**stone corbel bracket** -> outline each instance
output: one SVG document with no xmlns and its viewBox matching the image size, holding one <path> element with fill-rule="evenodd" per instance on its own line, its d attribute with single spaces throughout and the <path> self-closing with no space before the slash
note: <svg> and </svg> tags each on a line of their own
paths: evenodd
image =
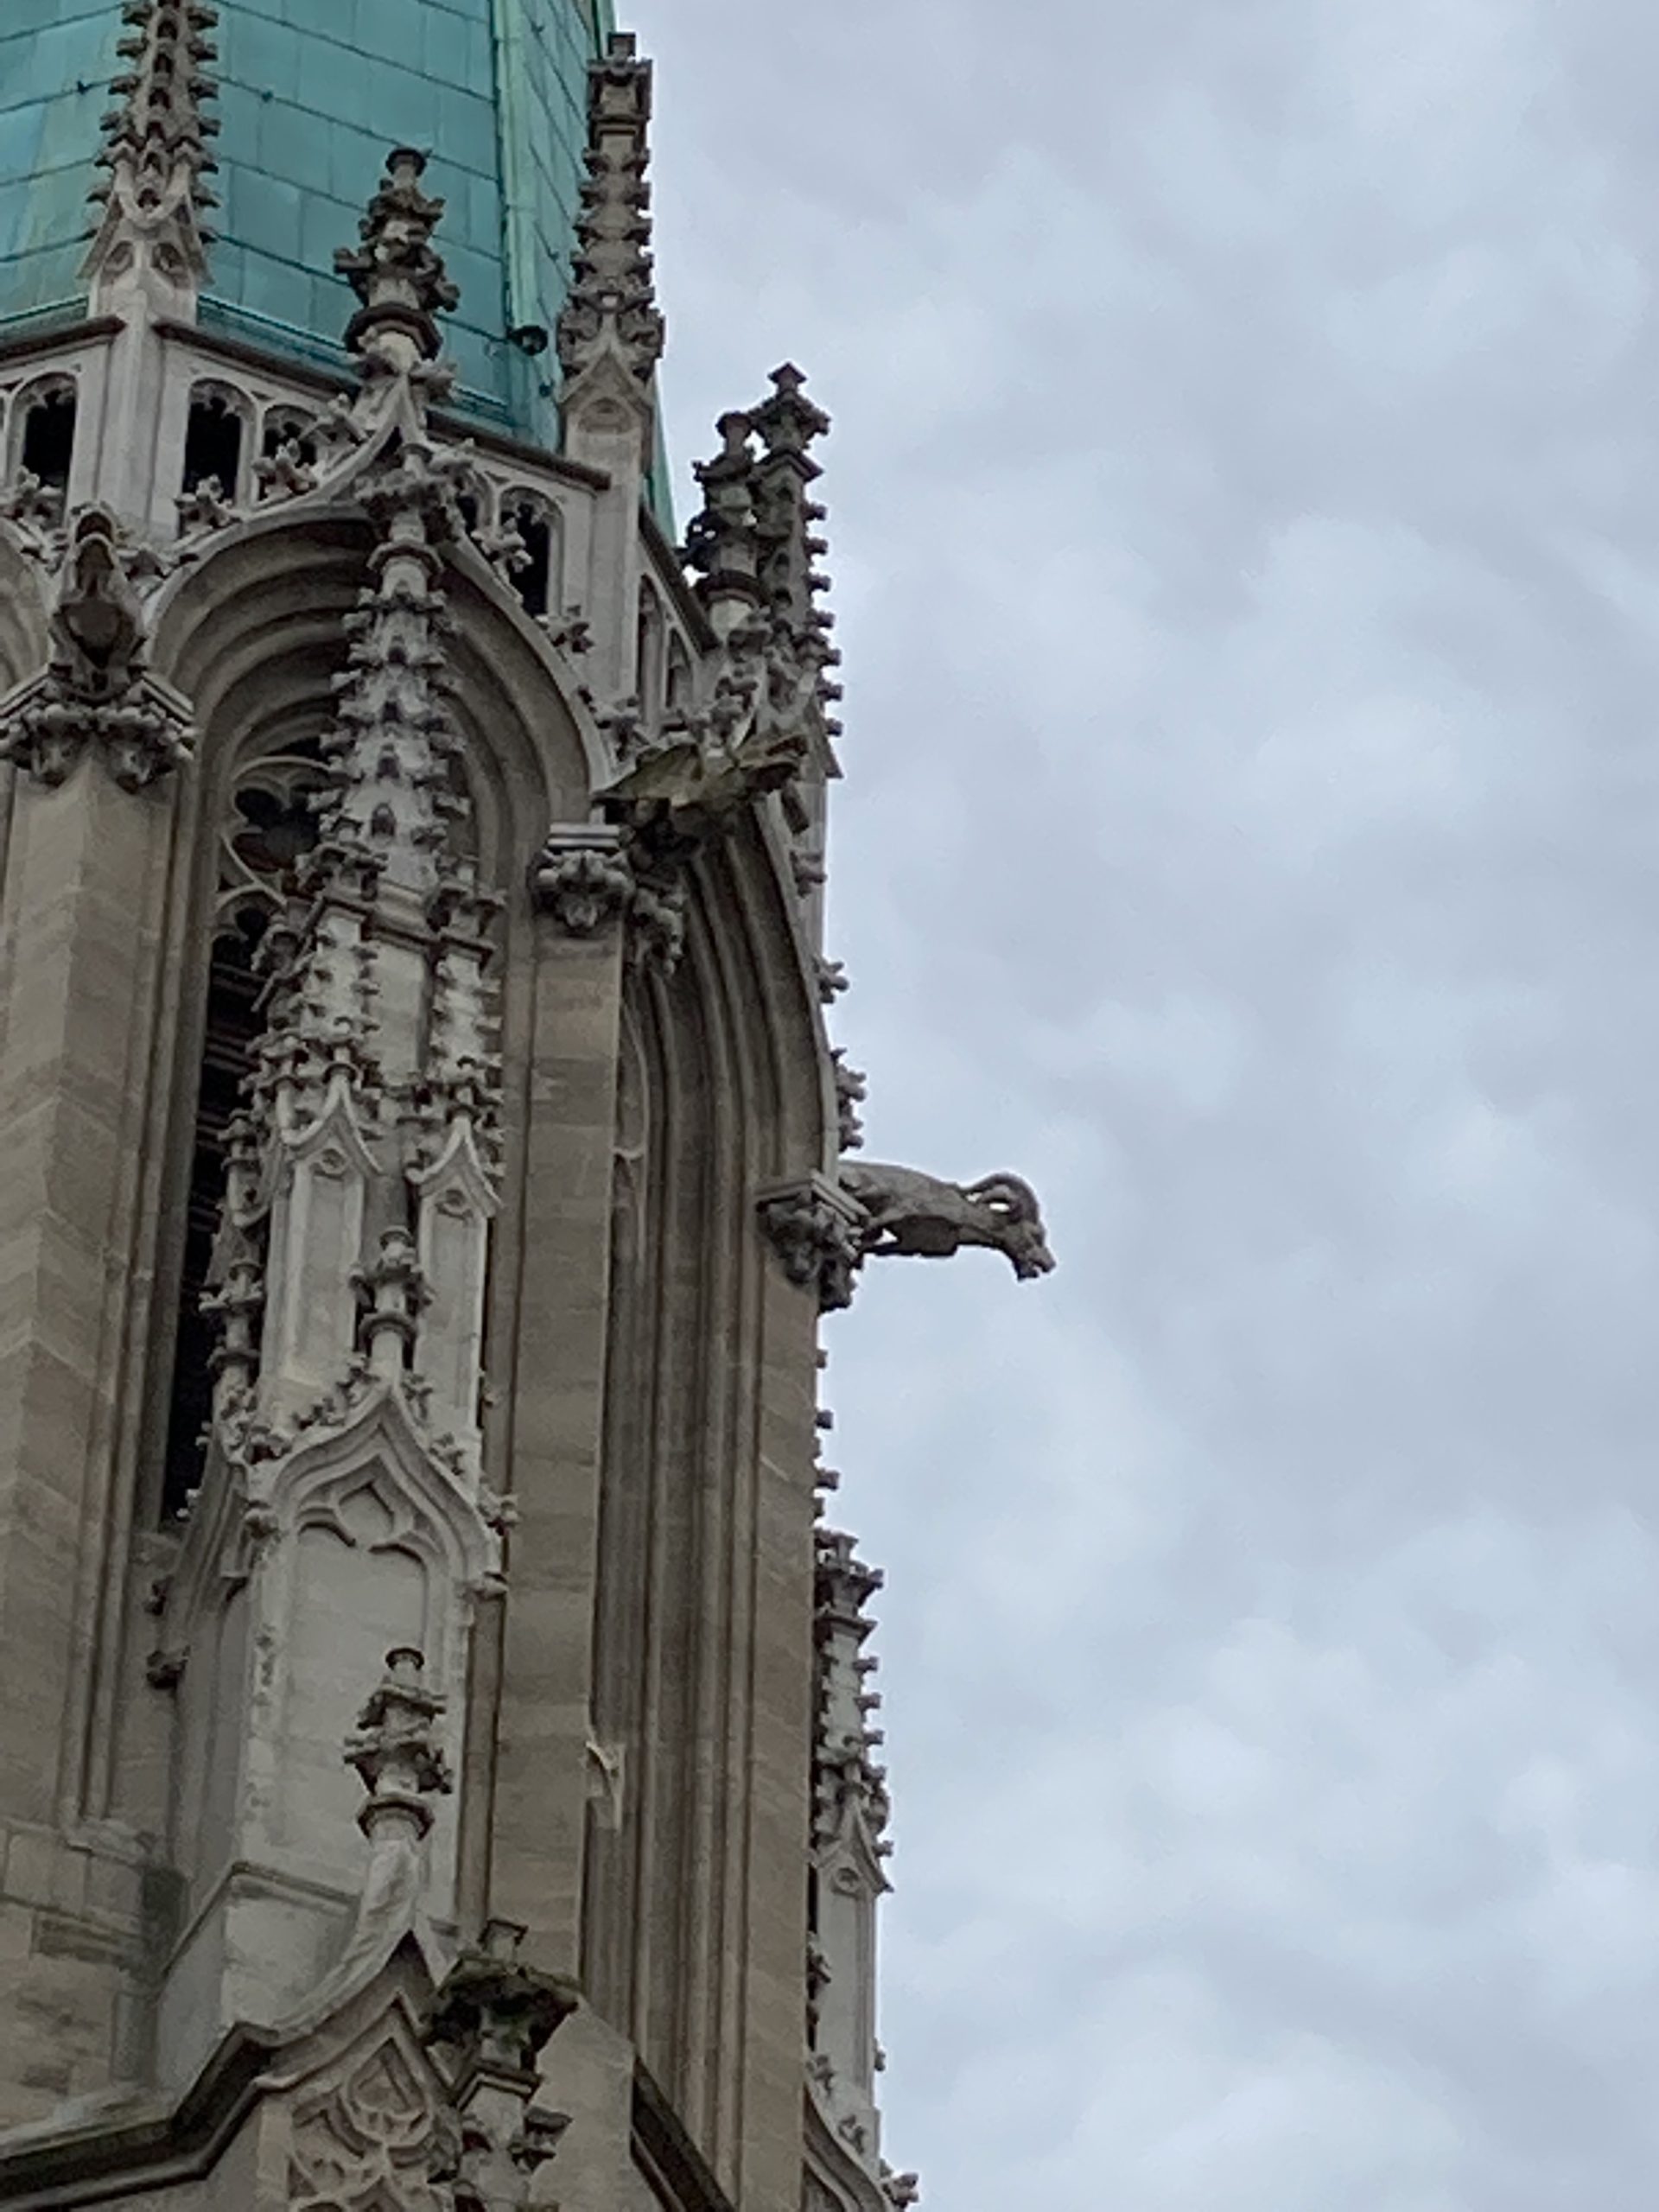
<svg viewBox="0 0 1659 2212">
<path fill-rule="evenodd" d="M 834 1179 L 817 1173 L 761 1192 L 758 1202 L 761 1222 L 791 1281 L 817 1288 L 823 1312 L 849 1306 L 858 1270 L 872 1256 L 950 1257 L 968 1245 L 1001 1251 L 1021 1281 L 1050 1273 L 1054 1266 L 1036 1195 L 1020 1178 L 1001 1173 L 963 1186 L 913 1169 L 842 1159 Z"/>
<path fill-rule="evenodd" d="M 806 1177 L 771 1186 L 759 1192 L 757 1205 L 761 1224 L 791 1282 L 817 1290 L 821 1312 L 840 1311 L 851 1304 L 864 1224 L 861 1209 L 836 1181 L 816 1172 Z"/>
<path fill-rule="evenodd" d="M 629 959 L 671 973 L 684 945 L 684 885 L 677 871 L 652 857 L 627 830 L 608 823 L 555 824 L 530 869 L 530 890 L 536 908 L 550 915 L 564 934 L 576 939 L 596 939 L 619 925 L 626 927 Z"/>
</svg>

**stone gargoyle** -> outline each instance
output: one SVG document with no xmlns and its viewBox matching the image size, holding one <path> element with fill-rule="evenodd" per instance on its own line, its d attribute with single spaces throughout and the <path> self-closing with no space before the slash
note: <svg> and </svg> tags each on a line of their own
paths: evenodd
<svg viewBox="0 0 1659 2212">
<path fill-rule="evenodd" d="M 754 800 L 782 786 L 801 770 L 805 744 L 797 731 L 776 728 L 757 716 L 734 739 L 684 740 L 653 750 L 597 796 L 608 818 L 631 830 L 651 849 L 672 855 L 690 850 L 721 831 Z"/>
<path fill-rule="evenodd" d="M 889 1255 L 947 1258 L 969 1244 L 1003 1252 L 1020 1280 L 1037 1278 L 1054 1268 L 1038 1200 L 1029 1185 L 1009 1173 L 994 1174 L 963 1186 L 914 1169 L 880 1163 L 842 1160 L 838 1172 L 839 1185 L 861 1209 L 863 1218 L 855 1231 L 861 1258 Z"/>
</svg>

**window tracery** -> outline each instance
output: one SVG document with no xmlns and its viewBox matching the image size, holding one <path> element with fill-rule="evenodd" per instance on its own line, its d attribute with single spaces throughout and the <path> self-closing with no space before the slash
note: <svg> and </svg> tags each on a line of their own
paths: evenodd
<svg viewBox="0 0 1659 2212">
<path fill-rule="evenodd" d="M 67 501 L 77 429 L 78 395 L 74 378 L 65 374 L 39 379 L 18 392 L 11 412 L 8 478 L 29 480 L 42 508 L 50 507 L 53 520 L 60 518 Z"/>
<path fill-rule="evenodd" d="M 502 527 L 515 532 L 523 547 L 523 558 L 513 567 L 512 585 L 525 611 L 534 618 L 545 616 L 556 607 L 558 582 L 560 523 L 556 509 L 536 493 L 527 491 L 510 491 L 502 499 L 500 508 Z"/>
<path fill-rule="evenodd" d="M 247 760 L 235 777 L 218 834 L 218 858 L 201 1054 L 196 1093 L 162 1503 L 164 1517 L 180 1513 L 200 1481 L 203 1462 L 202 1438 L 212 1407 L 214 1328 L 201 1303 L 209 1287 L 231 1125 L 239 1109 L 263 1018 L 264 973 L 260 951 L 270 925 L 285 910 L 296 862 L 315 844 L 318 830 L 314 800 L 326 787 L 326 773 L 315 741 L 304 741 Z"/>
<path fill-rule="evenodd" d="M 181 488 L 186 497 L 212 487 L 216 497 L 232 505 L 241 497 L 251 408 L 245 397 L 233 387 L 215 382 L 200 382 L 191 389 Z"/>
</svg>

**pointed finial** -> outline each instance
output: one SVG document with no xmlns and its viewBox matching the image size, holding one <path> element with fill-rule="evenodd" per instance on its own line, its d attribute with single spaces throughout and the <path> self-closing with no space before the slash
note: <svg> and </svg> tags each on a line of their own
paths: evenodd
<svg viewBox="0 0 1659 2212">
<path fill-rule="evenodd" d="M 92 282 L 95 310 L 107 302 L 112 291 L 147 293 L 159 312 L 194 315 L 196 290 L 207 275 L 206 232 L 200 217 L 217 202 L 201 180 L 216 167 L 205 143 L 219 128 L 203 109 L 215 91 L 208 68 L 217 52 L 206 35 L 217 22 L 217 10 L 200 0 L 128 0 L 121 13 L 128 31 L 117 49 L 126 67 L 111 86 L 119 103 L 103 118 L 104 145 L 98 160 L 109 176 L 91 195 L 105 207 L 82 271 Z"/>
<path fill-rule="evenodd" d="M 694 475 L 703 494 L 703 506 L 688 526 L 683 557 L 688 566 L 699 573 L 698 593 L 721 635 L 761 603 L 752 418 L 747 412 L 730 410 L 719 417 L 716 425 L 722 449 L 709 461 L 694 464 Z"/>
<path fill-rule="evenodd" d="M 765 448 L 753 470 L 759 540 L 759 571 L 768 613 L 804 664 L 814 671 L 817 696 L 829 738 L 840 731 L 828 710 L 842 695 L 827 674 L 840 660 L 828 639 L 834 620 L 819 603 L 829 580 L 814 564 L 829 549 L 817 531 L 825 510 L 807 494 L 821 473 L 810 448 L 831 428 L 829 416 L 804 395 L 805 374 L 791 362 L 772 372 L 771 396 L 749 412 L 749 421 Z"/>
<path fill-rule="evenodd" d="M 401 1827 L 423 1837 L 435 1818 L 428 1797 L 453 1791 L 453 1781 L 437 1732 L 446 1700 L 424 1685 L 424 1654 L 412 1647 L 397 1647 L 386 1653 L 385 1675 L 361 1709 L 356 1728 L 345 1738 L 344 1761 L 356 1769 L 368 1795 L 358 1821 L 372 1840 L 379 1832 Z"/>
<path fill-rule="evenodd" d="M 421 188 L 428 156 L 412 147 L 397 147 L 388 155 L 385 174 L 359 225 L 360 245 L 336 250 L 335 270 L 348 279 L 362 304 L 347 326 L 344 342 L 362 359 L 365 374 L 405 372 L 419 361 L 435 361 L 443 342 L 435 315 L 454 310 L 461 296 L 431 239 L 447 204 Z"/>
<path fill-rule="evenodd" d="M 804 455 L 813 440 L 830 432 L 830 417 L 804 396 L 806 376 L 795 364 L 786 362 L 772 372 L 769 380 L 773 388 L 770 397 L 752 412 L 753 427 L 762 436 L 770 454 Z M 818 473 L 815 466 L 810 472 L 814 477 Z"/>
</svg>

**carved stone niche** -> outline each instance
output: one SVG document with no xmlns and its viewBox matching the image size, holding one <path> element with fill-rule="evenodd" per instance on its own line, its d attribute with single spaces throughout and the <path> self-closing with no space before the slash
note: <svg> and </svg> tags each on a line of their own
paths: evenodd
<svg viewBox="0 0 1659 2212">
<path fill-rule="evenodd" d="M 165 1649 L 181 1659 L 169 1856 L 187 1885 L 190 1932 L 170 1963 L 161 1997 L 161 2030 L 171 2080 L 182 2081 L 232 2020 L 283 2017 L 337 1955 L 340 1920 L 359 1890 L 369 1847 L 356 1824 L 361 1785 L 340 1756 L 366 1684 L 378 1678 L 386 1650 L 412 1645 L 426 1653 L 425 1681 L 451 1717 L 464 1714 L 471 1631 L 477 1598 L 497 1585 L 500 1541 L 460 1473 L 435 1452 L 395 1388 L 373 1387 L 353 1405 L 331 1408 L 296 1438 L 255 1438 L 241 1457 L 214 1446 L 167 1602 Z M 435 1801 L 422 1904 L 441 1923 L 454 1915 L 456 1817 L 448 1801 Z"/>
</svg>

